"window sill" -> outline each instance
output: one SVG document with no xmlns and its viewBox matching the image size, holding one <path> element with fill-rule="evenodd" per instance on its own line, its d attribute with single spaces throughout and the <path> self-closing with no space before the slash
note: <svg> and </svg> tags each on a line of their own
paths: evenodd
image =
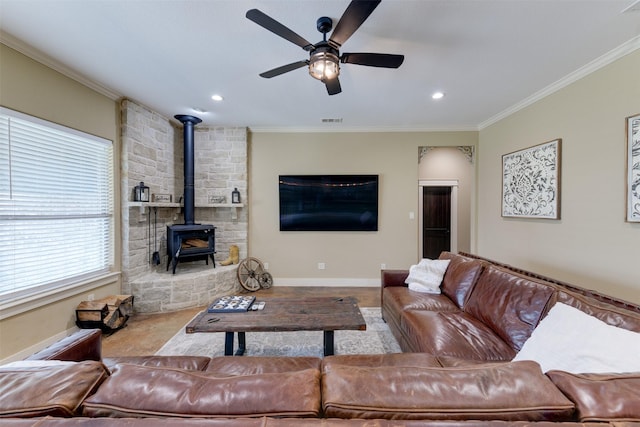
<svg viewBox="0 0 640 427">
<path fill-rule="evenodd" d="M 73 296 L 103 286 L 115 283 L 119 280 L 121 272 L 112 272 L 99 276 L 95 277 L 47 291 L 42 292 L 24 297 L 12 299 L 0 302 L 0 320 L 6 319 L 31 310 L 36 309 Z"/>
</svg>

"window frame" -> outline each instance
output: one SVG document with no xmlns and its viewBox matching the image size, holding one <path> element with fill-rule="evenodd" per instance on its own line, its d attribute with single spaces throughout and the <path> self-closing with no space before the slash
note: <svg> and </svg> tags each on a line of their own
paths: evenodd
<svg viewBox="0 0 640 427">
<path fill-rule="evenodd" d="M 49 128 L 54 132 L 62 132 L 74 136 L 89 139 L 110 146 L 111 164 L 106 167 L 110 172 L 110 185 L 108 189 L 110 202 L 110 223 L 106 239 L 102 240 L 109 248 L 109 255 L 107 256 L 105 268 L 89 273 L 80 274 L 60 280 L 55 280 L 42 285 L 35 285 L 32 290 L 28 288 L 13 292 L 8 292 L 0 295 L 0 320 L 40 307 L 44 306 L 95 288 L 115 283 L 119 280 L 120 272 L 115 270 L 116 266 L 117 244 L 116 240 L 117 230 L 117 208 L 116 197 L 117 179 L 115 164 L 117 156 L 115 141 L 98 136 L 0 106 L 0 115 L 28 122 L 35 125 Z"/>
</svg>

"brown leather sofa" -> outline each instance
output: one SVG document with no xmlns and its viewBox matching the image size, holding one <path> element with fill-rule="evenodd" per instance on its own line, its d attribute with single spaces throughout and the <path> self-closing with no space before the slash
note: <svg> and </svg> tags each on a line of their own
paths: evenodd
<svg viewBox="0 0 640 427">
<path fill-rule="evenodd" d="M 443 252 L 439 258 L 450 260 L 441 285 L 442 294 L 429 294 L 410 291 L 405 283 L 409 270 L 382 270 L 381 307 L 382 315 L 404 352 L 423 352 L 436 356 L 443 366 L 504 361 L 512 360 L 538 324 L 557 301 L 574 307 L 609 324 L 640 333 L 640 306 L 592 291 L 584 289 L 533 273 L 472 255 Z"/>
<path fill-rule="evenodd" d="M 555 300 L 569 303 L 613 324 L 636 331 L 640 331 L 640 311 L 638 307 L 485 260 L 466 255 L 443 253 L 441 257 L 451 259 L 440 295 L 413 293 L 403 283 L 409 271 L 382 271 L 382 313 L 406 353 L 371 355 L 340 355 L 325 357 L 243 357 L 157 356 L 102 358 L 100 330 L 82 330 L 29 357 L 24 363 L 0 368 L 0 426 L 120 425 L 125 426 L 410 426 L 459 427 L 577 425 L 640 427 L 640 373 L 576 375 L 558 371 L 545 375 L 534 361 L 510 361 Z"/>
</svg>

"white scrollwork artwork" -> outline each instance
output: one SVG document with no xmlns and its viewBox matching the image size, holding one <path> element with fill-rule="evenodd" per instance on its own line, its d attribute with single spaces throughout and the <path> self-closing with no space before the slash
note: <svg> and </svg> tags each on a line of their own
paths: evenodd
<svg viewBox="0 0 640 427">
<path fill-rule="evenodd" d="M 502 217 L 508 217 L 555 219 L 560 219 L 560 174 L 561 138 L 529 148 L 503 155 L 502 186 Z"/>
<path fill-rule="evenodd" d="M 628 174 L 627 189 L 627 222 L 640 222 L 640 114 L 626 118 L 627 139 L 627 170 Z"/>
</svg>

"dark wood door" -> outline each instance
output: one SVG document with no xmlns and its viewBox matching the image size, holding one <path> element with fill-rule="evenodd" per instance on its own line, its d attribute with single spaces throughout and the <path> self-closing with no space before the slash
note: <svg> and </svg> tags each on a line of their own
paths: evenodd
<svg viewBox="0 0 640 427">
<path fill-rule="evenodd" d="M 423 258 L 437 259 L 442 251 L 449 251 L 451 248 L 450 236 L 451 238 L 451 187 L 430 187 L 424 186 L 423 191 Z"/>
</svg>

